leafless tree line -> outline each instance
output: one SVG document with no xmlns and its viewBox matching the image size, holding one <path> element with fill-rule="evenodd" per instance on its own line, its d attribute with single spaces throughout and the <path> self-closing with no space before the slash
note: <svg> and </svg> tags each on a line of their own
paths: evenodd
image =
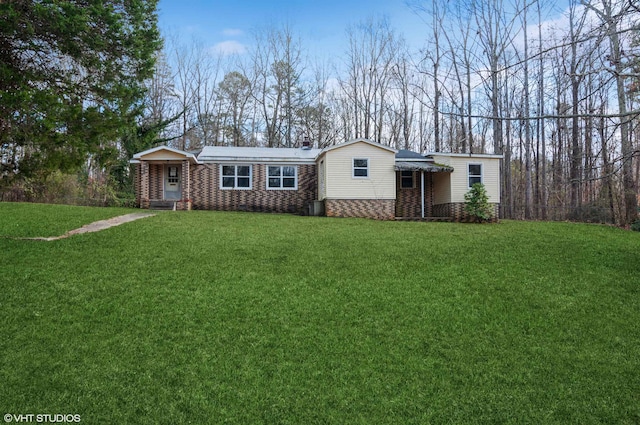
<svg viewBox="0 0 640 425">
<path fill-rule="evenodd" d="M 637 192 L 640 169 L 640 110 L 638 94 L 640 87 L 640 12 L 633 0 L 570 1 L 569 8 L 561 12 L 543 0 L 469 0 L 455 3 L 444 0 L 420 0 L 407 5 L 424 19 L 425 45 L 413 52 L 399 32 L 385 19 L 368 18 L 345 29 L 345 48 L 332 63 L 311 60 L 299 36 L 288 25 L 255 31 L 253 45 L 245 54 L 228 56 L 212 54 L 196 42 L 185 45 L 169 40 L 162 53 L 154 80 L 149 82 L 149 116 L 155 120 L 178 117 L 164 134 L 176 147 L 189 150 L 208 145 L 294 147 L 307 137 L 319 148 L 356 137 L 369 138 L 402 150 L 503 154 L 502 213 L 507 218 L 597 220 L 628 224 L 637 218 Z"/>
</svg>

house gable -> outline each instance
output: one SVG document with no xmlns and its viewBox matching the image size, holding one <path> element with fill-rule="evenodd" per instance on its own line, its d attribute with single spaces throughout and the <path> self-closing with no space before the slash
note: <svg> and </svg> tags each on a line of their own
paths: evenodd
<svg viewBox="0 0 640 425">
<path fill-rule="evenodd" d="M 320 188 L 318 192 L 326 199 L 395 199 L 396 188 L 395 173 L 394 167 L 396 150 L 364 139 L 357 139 L 327 148 L 320 154 L 317 161 L 321 172 L 319 184 Z"/>
<path fill-rule="evenodd" d="M 175 149 L 165 146 L 161 146 L 159 147 L 153 148 L 134 155 L 133 158 L 134 162 L 137 161 L 179 161 L 188 160 L 193 163 L 197 163 L 197 159 L 195 155 L 191 153 Z"/>
</svg>

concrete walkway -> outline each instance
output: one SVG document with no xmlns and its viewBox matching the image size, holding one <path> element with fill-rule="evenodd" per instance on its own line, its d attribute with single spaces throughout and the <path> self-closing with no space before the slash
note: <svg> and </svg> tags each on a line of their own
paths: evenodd
<svg viewBox="0 0 640 425">
<path fill-rule="evenodd" d="M 85 233 L 96 232 L 112 227 L 143 218 L 154 216 L 156 214 L 144 212 L 146 213 L 133 213 L 115 217 L 109 219 L 97 221 L 86 225 L 80 228 L 72 230 L 60 236 L 52 237 L 42 237 L 20 238 L 14 238 L 17 239 L 51 241 L 67 238 L 73 235 Z"/>
</svg>

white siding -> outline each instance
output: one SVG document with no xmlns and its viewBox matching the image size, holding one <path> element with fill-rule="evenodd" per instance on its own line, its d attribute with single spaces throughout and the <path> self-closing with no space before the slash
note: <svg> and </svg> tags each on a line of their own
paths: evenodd
<svg viewBox="0 0 640 425">
<path fill-rule="evenodd" d="M 451 195 L 451 173 L 445 172 L 440 172 L 438 173 L 433 173 L 433 201 L 434 205 L 450 203 Z"/>
<path fill-rule="evenodd" d="M 325 164 L 326 198 L 333 199 L 395 199 L 396 192 L 395 165 L 395 156 L 394 152 L 374 146 L 365 142 L 358 142 L 327 151 L 318 160 L 324 160 Z M 368 158 L 369 174 L 368 178 L 353 178 L 353 158 Z"/>
<path fill-rule="evenodd" d="M 433 156 L 436 163 L 452 166 L 455 170 L 450 176 L 450 192 L 447 194 L 450 200 L 446 201 L 436 192 L 441 188 L 434 185 L 435 196 L 434 203 L 438 204 L 452 202 L 465 202 L 464 195 L 469 191 L 468 182 L 468 164 L 482 164 L 483 181 L 489 198 L 489 202 L 494 203 L 500 203 L 500 159 L 496 157 L 479 156 L 471 155 L 449 156 L 445 154 L 440 155 L 434 154 Z"/>
</svg>

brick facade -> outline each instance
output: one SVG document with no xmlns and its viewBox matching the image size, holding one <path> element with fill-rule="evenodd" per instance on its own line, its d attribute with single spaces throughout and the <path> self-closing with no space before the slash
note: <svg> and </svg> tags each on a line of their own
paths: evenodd
<svg viewBox="0 0 640 425">
<path fill-rule="evenodd" d="M 164 184 L 163 180 L 164 178 L 164 164 L 155 164 L 151 163 L 153 164 L 149 164 L 149 200 L 161 200 L 164 196 L 163 192 Z"/>
<path fill-rule="evenodd" d="M 421 177 L 420 172 L 414 172 L 414 188 L 401 188 L 401 172 L 396 172 L 396 194 L 395 217 L 410 218 L 422 218 L 422 207 L 421 196 L 422 192 L 421 185 Z M 425 212 L 424 210 L 425 217 L 432 217 L 433 194 L 432 173 L 424 173 L 424 190 L 425 200 L 424 204 Z"/>
<path fill-rule="evenodd" d="M 383 199 L 379 200 L 375 199 L 325 199 L 325 208 L 326 216 L 331 217 L 357 217 L 372 218 L 382 220 L 393 220 L 395 217 L 395 207 L 396 201 L 393 199 Z"/>
<path fill-rule="evenodd" d="M 433 205 L 434 216 L 441 217 L 451 217 L 451 221 L 462 222 L 471 222 L 474 220 L 464 211 L 465 205 L 464 203 L 449 203 L 445 204 Z M 499 215 L 499 204 L 493 203 L 489 205 L 492 207 L 493 211 L 491 222 L 497 222 Z"/>
<path fill-rule="evenodd" d="M 297 165 L 298 175 L 298 190 L 277 190 L 267 189 L 267 170 L 268 164 L 252 164 L 252 190 L 220 189 L 220 164 L 205 164 L 193 167 L 190 197 L 194 209 L 233 211 L 249 211 L 287 213 L 304 213 L 307 209 L 308 204 L 317 198 L 317 181 L 315 164 L 309 164 Z"/>
<path fill-rule="evenodd" d="M 135 177 L 134 182 L 136 197 L 136 205 L 141 208 L 149 208 L 150 204 L 150 185 L 149 183 L 151 171 L 150 166 L 147 162 L 141 162 L 135 165 Z"/>
</svg>

